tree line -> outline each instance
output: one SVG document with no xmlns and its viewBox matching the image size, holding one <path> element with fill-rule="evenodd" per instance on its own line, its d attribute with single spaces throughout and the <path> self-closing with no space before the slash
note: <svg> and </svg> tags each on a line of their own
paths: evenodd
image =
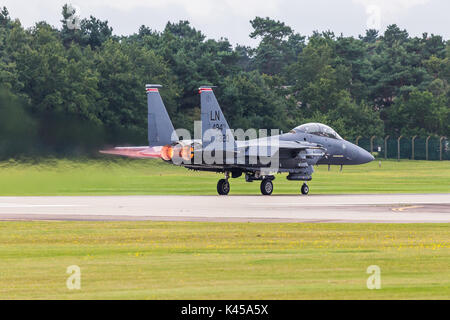
<svg viewBox="0 0 450 320">
<path fill-rule="evenodd" d="M 250 22 L 253 30 L 249 36 L 260 41 L 256 47 L 234 46 L 226 39 L 209 39 L 187 21 L 169 22 L 162 32 L 143 25 L 132 35 L 116 36 L 108 23 L 92 16 L 82 20 L 76 29 L 69 26 L 72 8 L 66 5 L 62 9 L 61 26 L 55 27 L 43 21 L 26 30 L 17 19 L 12 20 L 6 7 L 2 8 L 0 17 L 0 155 L 34 154 L 86 154 L 105 144 L 146 144 L 147 127 L 145 83 L 163 84 L 161 94 L 175 127 L 192 129 L 194 120 L 200 120 L 200 109 L 197 88 L 202 85 L 214 85 L 217 97 L 231 128 L 279 128 L 285 132 L 305 122 L 320 122 L 330 125 L 342 136 L 350 139 L 360 136 L 436 135 L 449 137 L 450 129 L 450 44 L 442 36 L 424 33 L 421 37 L 413 37 L 396 25 L 391 25 L 381 34 L 373 29 L 356 38 L 337 35 L 330 31 L 316 32 L 309 36 L 300 35 L 285 23 L 268 18 L 257 17 Z"/>
</svg>

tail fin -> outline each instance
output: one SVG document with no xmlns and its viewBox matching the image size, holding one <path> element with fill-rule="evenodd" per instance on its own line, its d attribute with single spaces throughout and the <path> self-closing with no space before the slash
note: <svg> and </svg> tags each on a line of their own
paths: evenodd
<svg viewBox="0 0 450 320">
<path fill-rule="evenodd" d="M 161 85 L 147 84 L 146 88 L 148 104 L 148 134 L 149 146 L 161 146 L 170 144 L 174 141 L 178 140 L 172 123 L 166 109 L 160 96 L 158 88 L 162 87 Z"/>
<path fill-rule="evenodd" d="M 203 141 L 206 131 L 211 129 L 220 131 L 223 138 L 223 142 L 234 142 L 234 137 L 224 116 L 221 110 L 213 91 L 211 87 L 204 86 L 199 88 L 199 92 L 201 96 L 201 110 L 202 132 L 202 139 L 203 147 L 205 147 L 205 142 L 208 144 L 212 142 L 212 141 Z"/>
</svg>

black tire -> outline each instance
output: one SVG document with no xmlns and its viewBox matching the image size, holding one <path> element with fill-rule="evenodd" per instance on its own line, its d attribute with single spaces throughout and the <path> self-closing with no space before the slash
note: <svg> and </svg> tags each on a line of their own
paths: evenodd
<svg viewBox="0 0 450 320">
<path fill-rule="evenodd" d="M 219 195 L 228 195 L 229 191 L 230 191 L 230 187 L 229 183 L 226 179 L 222 179 L 218 181 L 217 187 L 217 191 Z"/>
<path fill-rule="evenodd" d="M 309 186 L 305 183 L 304 183 L 301 188 L 301 192 L 303 195 L 307 195 L 309 192 Z"/>
<path fill-rule="evenodd" d="M 260 189 L 262 194 L 265 195 L 271 195 L 273 191 L 273 184 L 271 180 L 269 179 L 263 179 L 261 182 Z"/>
</svg>

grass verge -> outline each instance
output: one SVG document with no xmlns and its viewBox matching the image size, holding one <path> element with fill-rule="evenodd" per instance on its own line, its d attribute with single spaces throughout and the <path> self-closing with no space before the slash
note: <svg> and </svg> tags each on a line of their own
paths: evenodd
<svg viewBox="0 0 450 320">
<path fill-rule="evenodd" d="M 67 160 L 47 160 L 37 164 L 21 163 L 13 161 L 0 162 L 0 196 L 70 195 L 165 195 L 169 194 L 190 195 L 216 195 L 216 183 L 223 175 L 211 173 L 189 171 L 184 168 L 166 164 L 159 160 L 133 160 L 116 158 L 112 160 L 87 160 L 83 161 Z M 383 193 L 450 193 L 450 165 L 448 161 L 405 161 L 382 161 L 380 167 L 377 161 L 365 165 L 355 166 L 346 166 L 341 173 L 335 165 L 330 172 L 325 165 L 317 168 L 309 187 L 313 194 Z M 300 183 L 285 180 L 286 174 L 279 174 L 274 182 L 274 194 L 300 194 Z M 249 183 L 242 177 L 231 181 L 231 194 L 259 194 L 259 182 Z"/>
<path fill-rule="evenodd" d="M 279 224 L 168 222 L 15 222 L 0 222 L 0 299 L 447 299 L 450 295 L 450 224 Z M 378 265 L 381 269 L 381 290 L 368 290 L 365 284 L 369 275 L 365 272 L 370 265 Z M 81 290 L 68 290 L 66 268 L 71 265 L 78 265 L 81 269 Z"/>
</svg>

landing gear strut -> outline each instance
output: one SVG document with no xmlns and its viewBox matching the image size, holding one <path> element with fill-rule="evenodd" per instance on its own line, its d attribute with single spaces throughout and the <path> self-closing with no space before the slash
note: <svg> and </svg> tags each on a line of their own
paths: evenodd
<svg viewBox="0 0 450 320">
<path fill-rule="evenodd" d="M 228 195 L 228 194 L 230 190 L 230 185 L 228 181 L 229 177 L 229 173 L 227 171 L 225 174 L 225 179 L 220 179 L 218 182 L 217 187 L 217 191 L 219 195 Z"/>
<path fill-rule="evenodd" d="M 305 183 L 304 182 L 301 188 L 301 192 L 303 195 L 307 195 L 309 192 L 309 186 Z"/>
<path fill-rule="evenodd" d="M 264 178 L 261 182 L 260 189 L 262 194 L 265 195 L 271 195 L 273 191 L 273 184 L 271 180 L 272 179 Z"/>
</svg>

